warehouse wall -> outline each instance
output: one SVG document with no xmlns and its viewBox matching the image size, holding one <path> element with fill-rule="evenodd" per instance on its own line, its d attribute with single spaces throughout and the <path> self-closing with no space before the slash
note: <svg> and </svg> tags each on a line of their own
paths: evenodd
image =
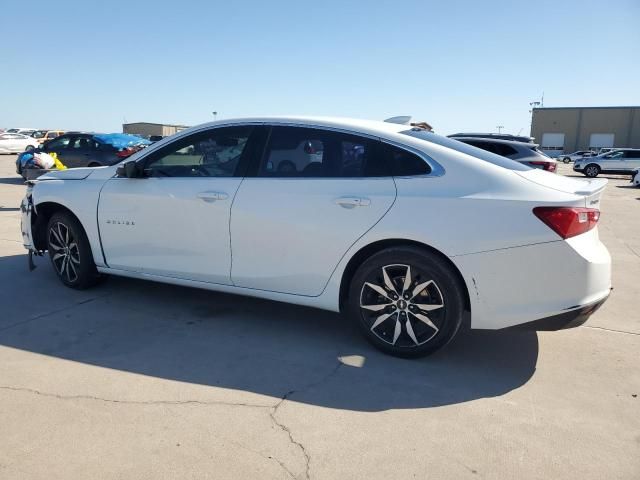
<svg viewBox="0 0 640 480">
<path fill-rule="evenodd" d="M 587 107 L 583 108 L 539 108 L 533 110 L 531 134 L 540 144 L 544 133 L 562 133 L 565 135 L 564 154 L 590 147 L 591 134 L 614 134 L 614 147 L 640 148 L 640 107 L 604 107 L 592 108 Z"/>
</svg>

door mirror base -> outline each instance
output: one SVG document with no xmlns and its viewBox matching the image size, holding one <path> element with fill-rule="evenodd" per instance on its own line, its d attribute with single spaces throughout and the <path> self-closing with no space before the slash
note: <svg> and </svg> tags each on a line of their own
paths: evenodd
<svg viewBox="0 0 640 480">
<path fill-rule="evenodd" d="M 116 171 L 117 176 L 121 178 L 141 178 L 144 176 L 142 170 L 135 161 L 128 161 L 118 167 Z"/>
</svg>

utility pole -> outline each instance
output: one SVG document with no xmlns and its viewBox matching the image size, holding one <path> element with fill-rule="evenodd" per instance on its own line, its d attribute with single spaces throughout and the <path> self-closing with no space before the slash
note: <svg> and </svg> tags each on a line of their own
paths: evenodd
<svg viewBox="0 0 640 480">
<path fill-rule="evenodd" d="M 505 127 L 501 125 L 495 127 L 498 129 L 498 133 L 500 134 L 502 129 Z"/>
</svg>

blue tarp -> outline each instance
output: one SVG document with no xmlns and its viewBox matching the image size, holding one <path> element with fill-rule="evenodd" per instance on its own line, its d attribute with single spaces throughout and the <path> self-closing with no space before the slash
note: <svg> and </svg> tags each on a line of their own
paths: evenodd
<svg viewBox="0 0 640 480">
<path fill-rule="evenodd" d="M 110 134 L 98 134 L 94 137 L 99 141 L 113 146 L 119 149 L 133 146 L 142 145 L 150 145 L 152 142 L 141 137 L 134 135 L 127 134 L 121 133 L 114 133 Z"/>
<path fill-rule="evenodd" d="M 29 152 L 24 152 L 19 155 L 18 159 L 20 163 L 21 168 L 27 168 L 31 166 L 35 165 L 33 153 Z"/>
</svg>

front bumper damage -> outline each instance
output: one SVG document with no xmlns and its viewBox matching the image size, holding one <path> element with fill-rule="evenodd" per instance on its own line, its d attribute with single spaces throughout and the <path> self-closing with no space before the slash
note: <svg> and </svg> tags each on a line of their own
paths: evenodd
<svg viewBox="0 0 640 480">
<path fill-rule="evenodd" d="M 42 256 L 44 252 L 37 249 L 33 240 L 32 223 L 32 218 L 34 210 L 33 202 L 31 192 L 31 187 L 28 187 L 27 192 L 21 203 L 21 230 L 23 242 L 23 246 L 28 250 L 28 258 L 29 270 L 32 271 L 36 268 L 36 266 L 33 260 L 33 255 Z"/>
</svg>

